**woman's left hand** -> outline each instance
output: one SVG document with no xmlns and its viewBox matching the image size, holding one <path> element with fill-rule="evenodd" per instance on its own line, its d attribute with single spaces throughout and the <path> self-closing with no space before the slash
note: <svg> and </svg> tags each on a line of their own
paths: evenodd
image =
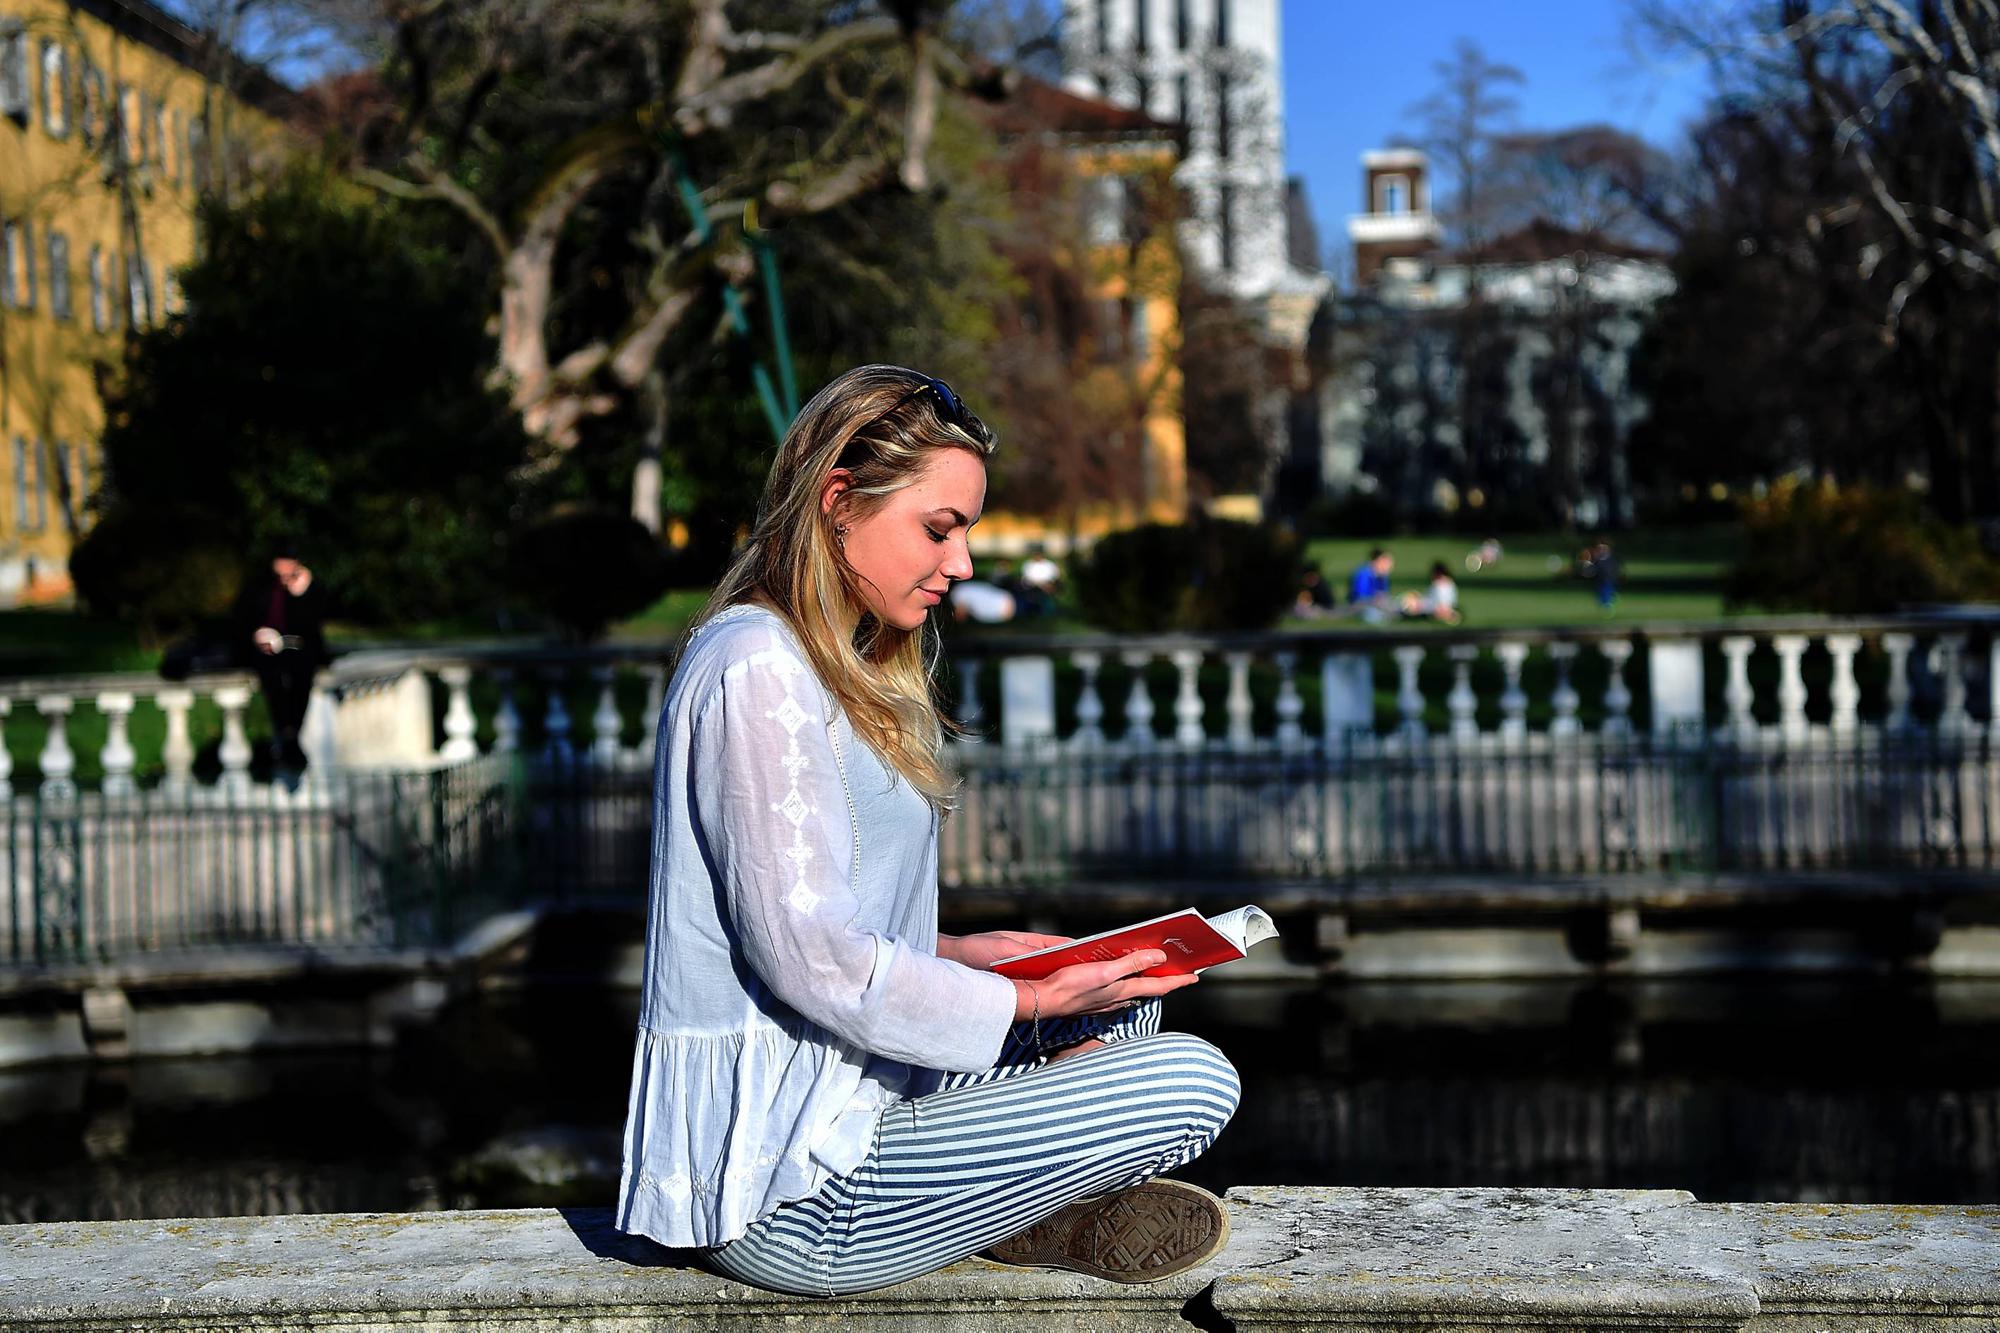
<svg viewBox="0 0 2000 1333">
<path fill-rule="evenodd" d="M 1071 942 L 1072 937 L 1013 931 L 995 931 L 963 936 L 939 935 L 937 956 L 980 970 L 989 970 L 995 962 Z"/>
</svg>

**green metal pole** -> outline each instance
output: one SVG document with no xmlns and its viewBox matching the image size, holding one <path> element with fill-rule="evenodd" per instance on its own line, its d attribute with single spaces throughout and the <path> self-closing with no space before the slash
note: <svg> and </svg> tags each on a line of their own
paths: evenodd
<svg viewBox="0 0 2000 1333">
<path fill-rule="evenodd" d="M 800 406 L 794 364 L 790 346 L 787 323 L 774 253 L 768 243 L 759 238 L 753 238 L 753 244 L 764 285 L 766 301 L 770 311 L 774 357 L 777 363 L 787 421 L 796 418 Z"/>
</svg>

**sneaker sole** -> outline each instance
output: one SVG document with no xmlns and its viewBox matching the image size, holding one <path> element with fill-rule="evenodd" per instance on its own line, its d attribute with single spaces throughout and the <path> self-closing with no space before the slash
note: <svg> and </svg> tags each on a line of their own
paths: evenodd
<svg viewBox="0 0 2000 1333">
<path fill-rule="evenodd" d="M 1157 1179 L 1112 1196 L 1073 1203 L 987 1251 L 987 1256 L 1001 1263 L 1066 1269 L 1117 1282 L 1140 1283 L 1159 1281 L 1199 1265 L 1218 1253 L 1227 1241 L 1230 1224 L 1221 1200 L 1203 1189 L 1174 1180 Z"/>
</svg>

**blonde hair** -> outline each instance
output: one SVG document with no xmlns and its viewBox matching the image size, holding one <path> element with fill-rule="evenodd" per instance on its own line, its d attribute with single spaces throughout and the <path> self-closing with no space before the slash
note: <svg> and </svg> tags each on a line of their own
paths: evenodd
<svg viewBox="0 0 2000 1333">
<path fill-rule="evenodd" d="M 692 624 L 688 633 L 728 606 L 753 600 L 765 603 L 788 623 L 819 679 L 839 701 L 857 734 L 941 813 L 950 808 L 955 782 L 941 752 L 948 721 L 937 694 L 935 670 L 939 655 L 938 631 L 929 620 L 912 632 L 884 624 L 867 612 L 859 578 L 840 550 L 835 529 L 873 514 L 890 495 L 914 482 L 937 450 L 956 448 L 986 459 L 994 450 L 994 434 L 970 411 L 949 412 L 925 375 L 893 365 L 867 365 L 848 371 L 824 387 L 801 411 L 777 450 L 748 540 Z M 829 513 L 821 513 L 821 495 L 835 467 L 848 468 L 853 481 Z"/>
</svg>

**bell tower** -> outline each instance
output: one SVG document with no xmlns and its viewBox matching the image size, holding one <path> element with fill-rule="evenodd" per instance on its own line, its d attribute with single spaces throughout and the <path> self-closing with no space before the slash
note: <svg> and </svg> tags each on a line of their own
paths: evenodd
<svg viewBox="0 0 2000 1333">
<path fill-rule="evenodd" d="M 1420 151 L 1408 147 L 1367 152 L 1363 155 L 1365 211 L 1350 218 L 1348 230 L 1354 253 L 1357 286 L 1368 287 L 1391 260 L 1417 258 L 1438 248 L 1442 234 L 1432 209 L 1428 157 Z"/>
</svg>

